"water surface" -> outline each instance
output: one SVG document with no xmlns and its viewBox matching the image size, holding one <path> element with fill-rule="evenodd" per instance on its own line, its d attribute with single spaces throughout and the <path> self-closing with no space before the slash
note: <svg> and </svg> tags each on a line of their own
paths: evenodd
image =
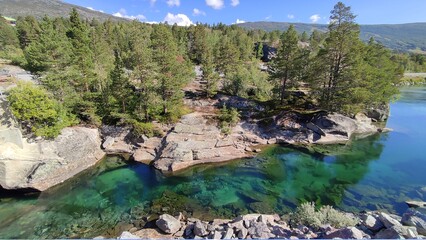
<svg viewBox="0 0 426 240">
<path fill-rule="evenodd" d="M 326 147 L 326 155 L 284 147 L 275 146 L 268 148 L 256 158 L 247 160 L 238 160 L 226 164 L 195 167 L 174 176 L 165 176 L 148 166 L 140 164 L 129 164 L 117 157 L 110 157 L 98 165 L 61 185 L 37 196 L 19 198 L 4 194 L 0 196 L 0 238 L 39 238 L 92 237 L 103 234 L 113 235 L 132 224 L 140 228 L 149 221 L 146 217 L 167 212 L 173 214 L 181 211 L 188 215 L 208 220 L 218 217 L 229 217 L 254 212 L 270 213 L 274 212 L 282 214 L 286 213 L 302 202 L 313 201 L 319 204 L 329 204 L 348 211 L 375 210 L 379 209 L 401 214 L 406 208 L 404 201 L 409 199 L 426 201 L 426 87 L 412 87 L 402 89 L 401 98 L 396 102 L 391 104 L 391 116 L 386 126 L 395 130 L 389 133 L 376 135 L 344 145 Z"/>
</svg>

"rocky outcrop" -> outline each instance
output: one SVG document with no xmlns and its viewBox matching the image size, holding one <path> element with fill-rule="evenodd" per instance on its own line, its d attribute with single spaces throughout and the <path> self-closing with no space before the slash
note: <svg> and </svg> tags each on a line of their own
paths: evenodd
<svg viewBox="0 0 426 240">
<path fill-rule="evenodd" d="M 337 113 L 328 114 L 324 112 L 320 112 L 312 114 L 302 114 L 294 112 L 284 112 L 277 116 L 276 116 L 272 125 L 267 126 L 266 130 L 271 138 L 276 138 L 278 143 L 279 142 L 294 144 L 309 144 L 313 143 L 322 144 L 329 144 L 344 143 L 350 140 L 353 135 L 370 135 L 378 132 L 380 130 L 375 126 L 373 125 L 371 119 L 362 114 L 357 114 L 354 119 Z"/>
<path fill-rule="evenodd" d="M 218 128 L 212 124 L 207 124 L 207 120 L 201 115 L 197 113 L 192 113 L 182 117 L 181 121 L 163 138 L 158 154 L 154 163 L 154 166 L 164 172 L 174 172 L 197 164 L 221 162 L 249 156 L 245 151 L 243 146 L 239 147 L 235 139 L 229 136 L 223 136 Z"/>
<path fill-rule="evenodd" d="M 388 119 L 390 112 L 390 107 L 388 104 L 384 104 L 376 108 L 372 108 L 370 109 L 366 112 L 366 116 L 376 121 L 384 121 Z"/>
<path fill-rule="evenodd" d="M 101 129 L 101 133 L 104 138 L 102 145 L 102 147 L 107 154 L 129 154 L 133 153 L 135 147 L 132 142 L 133 138 L 130 129 L 122 127 L 114 126 L 110 126 L 104 125 Z"/>
<path fill-rule="evenodd" d="M 27 189 L 43 191 L 68 179 L 98 162 L 104 156 L 104 152 L 100 149 L 101 141 L 98 130 L 80 127 L 64 128 L 60 134 L 55 140 L 44 140 L 33 143 L 29 143 L 24 139 L 22 147 L 10 142 L 0 143 L 0 186 L 6 189 Z"/>
</svg>

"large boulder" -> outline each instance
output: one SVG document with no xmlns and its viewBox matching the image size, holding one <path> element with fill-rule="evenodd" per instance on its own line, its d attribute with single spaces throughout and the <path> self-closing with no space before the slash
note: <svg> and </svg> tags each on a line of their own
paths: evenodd
<svg viewBox="0 0 426 240">
<path fill-rule="evenodd" d="M 199 113 L 193 113 L 184 116 L 168 134 L 162 141 L 161 145 L 158 149 L 158 153 L 153 166 L 164 172 L 174 172 L 194 165 L 206 163 L 221 162 L 248 156 L 243 149 L 238 149 L 231 136 L 223 137 L 220 130 L 215 126 L 207 123 L 207 120 Z"/>
<path fill-rule="evenodd" d="M 366 114 L 368 117 L 377 121 L 384 121 L 388 119 L 390 112 L 390 108 L 388 104 L 384 104 L 376 108 L 372 108 L 368 110 Z"/>
<path fill-rule="evenodd" d="M 405 225 L 412 226 L 416 227 L 416 228 L 419 234 L 426 235 L 426 214 L 424 214 L 414 209 L 410 208 L 404 213 L 401 222 Z"/>
<path fill-rule="evenodd" d="M 174 217 L 170 215 L 166 214 L 162 214 L 156 222 L 157 227 L 164 232 L 169 234 L 173 234 L 179 231 L 181 227 L 180 221 L 179 221 Z"/>
<path fill-rule="evenodd" d="M 101 143 L 101 139 L 97 129 L 93 129 L 81 127 L 72 127 L 63 129 L 60 135 L 53 140 L 45 140 L 34 143 L 29 143 L 24 139 L 22 148 L 14 143 L 6 143 L 0 144 L 0 185 L 6 189 L 25 189 L 43 191 L 68 179 L 88 168 L 92 166 L 104 157 L 105 153 L 100 149 Z"/>
</svg>

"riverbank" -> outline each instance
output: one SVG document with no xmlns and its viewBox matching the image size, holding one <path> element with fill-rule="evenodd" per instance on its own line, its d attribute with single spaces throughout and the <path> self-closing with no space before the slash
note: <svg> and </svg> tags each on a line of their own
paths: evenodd
<svg viewBox="0 0 426 240">
<path fill-rule="evenodd" d="M 410 208 L 401 216 L 393 215 L 378 211 L 355 214 L 341 212 L 328 208 L 321 208 L 325 210 L 314 211 L 308 203 L 304 208 L 300 207 L 295 213 L 283 216 L 276 215 L 252 214 L 244 215 L 231 219 L 216 219 L 208 222 L 193 218 L 188 218 L 181 214 L 174 217 L 165 213 L 152 221 L 156 227 L 138 229 L 134 227 L 122 233 L 118 238 L 123 239 L 227 239 L 272 239 L 276 238 L 285 239 L 332 239 L 336 238 L 345 239 L 426 239 L 426 208 Z M 99 235 L 98 239 L 103 237 Z"/>
</svg>

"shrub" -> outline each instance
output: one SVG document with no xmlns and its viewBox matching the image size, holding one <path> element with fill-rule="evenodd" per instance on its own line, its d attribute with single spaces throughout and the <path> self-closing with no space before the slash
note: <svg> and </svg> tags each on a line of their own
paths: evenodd
<svg viewBox="0 0 426 240">
<path fill-rule="evenodd" d="M 219 121 L 219 126 L 223 134 L 228 134 L 231 132 L 231 128 L 236 125 L 239 121 L 240 119 L 240 115 L 236 109 L 234 108 L 227 109 L 226 105 L 224 105 L 220 111 L 220 113 L 218 117 Z"/>
<path fill-rule="evenodd" d="M 354 226 L 359 222 L 359 219 L 348 214 L 337 210 L 330 206 L 323 206 L 318 210 L 316 210 L 315 203 L 311 202 L 302 203 L 291 216 L 291 221 L 293 225 L 302 225 L 309 226 L 314 228 L 318 228 L 323 225 L 328 224 L 334 227 L 339 228 L 345 227 Z"/>
<path fill-rule="evenodd" d="M 17 86 L 10 91 L 8 98 L 11 110 L 15 117 L 28 127 L 37 136 L 41 136 L 49 138 L 53 138 L 59 135 L 60 131 L 64 128 L 77 123 L 74 116 L 68 113 L 62 105 L 56 101 L 48 94 L 46 90 L 31 83 L 25 82 L 18 82 Z"/>
<path fill-rule="evenodd" d="M 149 122 L 148 123 L 140 122 L 137 121 L 132 119 L 127 122 L 133 127 L 133 134 L 137 137 L 141 137 L 144 135 L 150 138 L 151 137 L 158 136 L 162 136 L 162 134 L 160 130 L 156 128 L 154 124 Z"/>
</svg>

